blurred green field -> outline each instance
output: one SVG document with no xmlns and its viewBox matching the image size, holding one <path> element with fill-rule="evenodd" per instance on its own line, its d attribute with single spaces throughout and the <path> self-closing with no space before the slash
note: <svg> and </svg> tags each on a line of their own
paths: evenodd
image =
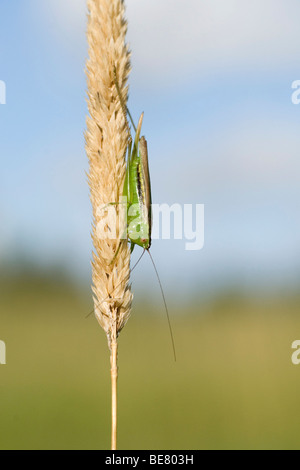
<svg viewBox="0 0 300 470">
<path fill-rule="evenodd" d="M 150 306 L 135 305 L 132 317 L 120 337 L 119 350 L 119 449 L 300 449 L 300 407 L 299 402 L 300 380 L 300 368 L 291 364 L 291 343 L 300 337 L 299 299 L 290 297 L 266 300 L 252 300 L 231 296 L 227 296 L 205 305 L 190 302 L 182 316 L 173 311 L 173 324 L 178 360 L 176 365 L 172 358 L 172 350 L 164 312 Z M 110 390 L 109 357 L 105 336 L 93 317 L 84 319 L 91 302 L 89 297 L 75 291 L 73 287 L 61 279 L 56 280 L 30 277 L 21 277 L 0 282 L 0 339 L 7 343 L 7 366 L 0 366 L 0 449 L 110 449 Z"/>
</svg>

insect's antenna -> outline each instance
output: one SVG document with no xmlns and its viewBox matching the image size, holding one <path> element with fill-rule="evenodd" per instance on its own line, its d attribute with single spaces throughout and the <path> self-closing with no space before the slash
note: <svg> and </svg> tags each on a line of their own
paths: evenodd
<svg viewBox="0 0 300 470">
<path fill-rule="evenodd" d="M 135 132 L 137 131 L 137 129 L 135 125 L 132 117 L 128 107 L 126 107 L 127 111 L 129 117 Z"/>
<path fill-rule="evenodd" d="M 117 285 L 109 295 L 96 305 L 98 307 L 104 302 L 108 299 L 109 299 L 111 294 L 125 281 L 123 280 Z M 142 254 L 139 258 L 138 260 L 133 267 L 133 268 L 130 269 L 129 275 L 132 273 L 137 266 L 141 260 L 146 250 L 144 249 L 143 253 Z M 94 309 L 84 318 L 87 318 L 94 313 L 95 309 Z"/>
<path fill-rule="evenodd" d="M 171 324 L 170 317 L 166 301 L 162 285 L 157 269 L 152 256 L 149 249 L 147 250 L 153 265 L 160 287 L 164 303 L 166 314 L 168 322 L 171 339 L 172 343 L 174 357 L 175 363 L 176 361 L 176 356 L 175 343 L 172 328 Z"/>
<path fill-rule="evenodd" d="M 128 127 L 127 114 L 127 112 L 135 132 L 137 130 L 130 112 L 128 108 L 125 104 L 121 93 L 117 78 L 116 67 L 114 67 L 114 79 L 116 88 L 120 101 L 124 116 L 126 121 L 127 127 Z M 128 131 L 130 134 L 129 130 L 130 129 L 128 128 Z"/>
</svg>

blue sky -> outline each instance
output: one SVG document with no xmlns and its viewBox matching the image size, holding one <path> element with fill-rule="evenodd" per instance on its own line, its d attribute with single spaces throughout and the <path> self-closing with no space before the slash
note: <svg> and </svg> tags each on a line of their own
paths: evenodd
<svg viewBox="0 0 300 470">
<path fill-rule="evenodd" d="M 299 79 L 300 32 L 299 28 L 300 4 L 295 0 L 247 0 L 144 0 L 127 0 L 128 38 L 132 51 L 132 67 L 129 104 L 132 114 L 137 118 L 141 111 L 145 111 L 144 132 L 148 141 L 154 203 L 205 203 L 205 247 L 199 252 L 184 251 L 184 241 L 154 241 L 153 253 L 167 291 L 171 292 L 172 285 L 181 286 L 187 296 L 195 290 L 204 295 L 226 284 L 252 288 L 295 286 L 299 282 L 300 228 L 299 208 L 300 192 L 299 132 L 300 106 L 291 104 L 292 82 Z M 28 257 L 44 267 L 59 263 L 80 277 L 89 278 L 91 245 L 90 238 L 91 211 L 85 173 L 88 169 L 84 146 L 86 84 L 84 71 L 87 49 L 85 36 L 86 13 L 84 0 L 16 0 L 0 4 L 0 77 L 7 85 L 7 105 L 0 105 L 0 217 L 0 259 Z M 145 258 L 133 280 L 142 287 L 157 288 L 150 263 Z"/>
</svg>

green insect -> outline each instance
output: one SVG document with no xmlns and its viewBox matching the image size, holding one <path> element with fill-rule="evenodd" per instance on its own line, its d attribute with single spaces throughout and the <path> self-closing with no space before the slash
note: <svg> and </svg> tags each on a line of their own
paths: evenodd
<svg viewBox="0 0 300 470">
<path fill-rule="evenodd" d="M 141 114 L 137 127 L 136 127 L 129 111 L 123 100 L 118 83 L 117 78 L 116 70 L 114 70 L 115 84 L 127 126 L 128 134 L 127 161 L 126 173 L 123 191 L 123 197 L 127 206 L 127 217 L 126 238 L 131 242 L 131 254 L 136 244 L 140 246 L 145 250 L 149 251 L 151 244 L 152 216 L 151 203 L 152 205 L 150 175 L 149 171 L 147 141 L 144 136 L 140 137 L 144 114 Z M 127 113 L 129 117 L 135 132 L 134 142 L 132 139 L 127 118 Z M 115 255 L 116 256 L 120 247 L 120 245 Z"/>
<path fill-rule="evenodd" d="M 152 202 L 151 197 L 151 189 L 148 159 L 147 141 L 144 136 L 140 137 L 141 128 L 143 119 L 142 113 L 137 127 L 133 147 L 130 141 L 128 147 L 128 159 L 123 194 L 127 201 L 128 208 L 127 213 L 127 236 L 131 243 L 131 253 L 137 244 L 146 250 L 150 250 L 151 242 L 152 218 L 151 206 Z"/>
<path fill-rule="evenodd" d="M 139 245 L 144 250 L 140 258 L 131 271 L 136 267 L 146 250 L 149 255 L 155 271 L 160 287 L 164 303 L 169 326 L 175 360 L 176 360 L 175 345 L 166 301 L 162 286 L 156 266 L 150 252 L 151 243 L 152 221 L 152 211 L 151 206 L 152 202 L 150 176 L 149 170 L 147 142 L 144 136 L 140 136 L 144 113 L 141 114 L 137 127 L 135 125 L 128 109 L 124 104 L 118 83 L 115 70 L 115 84 L 124 114 L 127 126 L 128 132 L 127 163 L 125 180 L 123 190 L 123 198 L 125 199 L 127 220 L 126 229 L 123 238 L 127 238 L 131 245 L 131 253 L 133 252 L 135 245 Z M 135 136 L 134 140 L 132 139 L 127 118 L 127 113 L 135 132 Z M 118 254 L 122 241 L 121 240 L 113 259 L 111 264 Z M 114 205 L 120 203 L 111 203 L 108 205 Z"/>
</svg>

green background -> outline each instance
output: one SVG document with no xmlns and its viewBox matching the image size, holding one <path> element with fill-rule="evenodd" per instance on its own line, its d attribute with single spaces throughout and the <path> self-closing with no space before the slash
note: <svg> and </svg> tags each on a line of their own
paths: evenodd
<svg viewBox="0 0 300 470">
<path fill-rule="evenodd" d="M 174 362 L 167 324 L 163 309 L 136 301 L 130 321 L 120 335 L 119 349 L 119 449 L 296 449 L 300 447 L 298 411 L 299 404 L 300 366 L 293 366 L 291 360 L 291 345 L 300 326 L 298 298 L 292 297 L 281 297 L 269 299 L 248 299 L 231 292 L 205 304 L 187 300 L 185 310 L 170 306 L 178 359 Z M 105 335 L 93 317 L 84 318 L 90 308 L 88 291 L 76 289 L 64 279 L 32 274 L 2 280 L 0 301 L 1 321 L 1 339 L 7 343 L 7 365 L 0 366 L 0 449 L 110 449 L 110 389 L 109 356 Z"/>
</svg>

